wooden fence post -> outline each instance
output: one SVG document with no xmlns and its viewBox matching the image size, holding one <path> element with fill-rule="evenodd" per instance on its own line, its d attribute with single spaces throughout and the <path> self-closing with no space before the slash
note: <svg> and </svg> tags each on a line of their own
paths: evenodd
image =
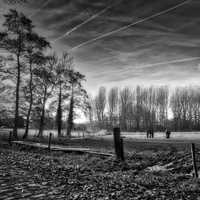
<svg viewBox="0 0 200 200">
<path fill-rule="evenodd" d="M 124 149 L 123 138 L 120 138 L 120 156 L 122 161 L 126 160 L 125 159 L 124 156 Z"/>
<path fill-rule="evenodd" d="M 51 149 L 51 143 L 52 137 L 52 133 L 50 132 L 49 136 L 48 147 L 49 152 Z"/>
<path fill-rule="evenodd" d="M 117 159 L 119 159 L 123 161 L 124 161 L 124 153 L 123 144 L 123 140 L 120 136 L 120 129 L 121 128 L 117 127 L 113 129 L 114 143 L 115 151 Z"/>
<path fill-rule="evenodd" d="M 12 130 L 11 132 L 10 130 L 9 135 L 8 141 L 10 146 L 12 146 Z"/>
<path fill-rule="evenodd" d="M 195 145 L 193 142 L 191 145 L 191 150 L 192 158 L 193 166 L 194 174 L 195 178 L 198 178 L 198 174 L 196 162 L 195 151 Z"/>
</svg>

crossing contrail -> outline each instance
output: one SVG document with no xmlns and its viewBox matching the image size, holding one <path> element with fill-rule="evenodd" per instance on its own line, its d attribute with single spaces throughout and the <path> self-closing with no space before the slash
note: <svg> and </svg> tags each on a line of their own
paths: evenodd
<svg viewBox="0 0 200 200">
<path fill-rule="evenodd" d="M 114 6 L 120 2 L 113 4 L 112 4 L 108 6 L 99 12 L 93 15 L 81 23 L 74 27 L 70 30 L 68 31 L 64 34 L 52 41 L 53 42 L 55 42 L 67 36 L 78 29 L 79 28 L 84 25 L 96 18 L 101 15 Z"/>
<path fill-rule="evenodd" d="M 152 15 L 139 20 L 139 21 L 134 22 L 122 27 L 109 32 L 101 35 L 95 38 L 91 39 L 76 46 L 70 49 L 69 51 L 72 51 L 77 49 L 81 47 L 96 41 L 98 40 L 106 37 L 119 32 L 129 28 L 133 26 L 149 20 L 159 16 L 165 14 L 178 8 L 179 7 L 180 7 L 186 4 L 191 1 L 193 0 L 187 0 L 174 6 L 162 11 Z"/>
<path fill-rule="evenodd" d="M 51 0 L 47 0 L 49 1 L 45 1 L 40 7 L 41 8 L 39 8 L 33 13 L 29 16 L 30 18 L 34 16 L 39 12 L 45 7 L 48 5 Z"/>
</svg>

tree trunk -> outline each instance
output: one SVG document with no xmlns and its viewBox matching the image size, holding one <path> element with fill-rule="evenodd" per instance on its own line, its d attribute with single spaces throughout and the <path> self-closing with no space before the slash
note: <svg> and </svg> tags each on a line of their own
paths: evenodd
<svg viewBox="0 0 200 200">
<path fill-rule="evenodd" d="M 109 130 L 113 130 L 112 129 L 114 126 L 113 113 L 113 111 L 110 111 L 110 114 L 109 121 L 110 119 L 109 124 Z"/>
<path fill-rule="evenodd" d="M 104 130 L 105 127 L 104 118 L 104 114 L 102 110 L 101 115 L 101 125 Z"/>
<path fill-rule="evenodd" d="M 74 110 L 74 98 L 73 89 L 73 85 L 72 87 L 72 93 L 70 103 L 69 113 L 68 117 L 67 128 L 67 135 L 70 139 L 71 136 L 71 132 L 73 127 L 73 116 L 74 112 L 73 114 Z"/>
<path fill-rule="evenodd" d="M 140 125 L 139 116 L 137 116 L 136 121 L 136 130 L 139 131 L 140 131 Z"/>
<path fill-rule="evenodd" d="M 47 93 L 47 89 L 45 86 L 45 89 L 43 99 L 42 113 L 41 114 L 40 123 L 38 137 L 42 137 L 43 135 L 44 124 L 45 112 L 46 97 Z"/>
<path fill-rule="evenodd" d="M 136 129 L 138 131 L 140 130 L 140 115 L 141 115 L 141 113 L 139 113 L 139 106 L 137 101 L 137 105 L 136 105 Z M 138 100 L 137 100 L 138 101 Z"/>
<path fill-rule="evenodd" d="M 61 135 L 62 125 L 62 94 L 61 83 L 60 86 L 60 90 L 58 100 L 57 116 L 57 123 L 58 137 L 62 136 Z"/>
<path fill-rule="evenodd" d="M 29 107 L 27 115 L 26 123 L 25 132 L 23 138 L 24 139 L 26 139 L 28 135 L 29 126 L 30 120 L 30 115 L 32 110 L 33 98 L 32 83 L 33 76 L 32 71 L 32 65 L 30 62 L 30 79 L 29 83 L 30 97 Z"/>
<path fill-rule="evenodd" d="M 13 133 L 13 137 L 16 139 L 18 139 L 17 129 L 18 127 L 19 109 L 19 96 L 20 80 L 20 71 L 21 73 L 20 69 L 21 71 L 20 64 L 20 57 L 21 56 L 17 55 L 17 79 L 16 90 L 16 94 L 15 109 L 15 113 L 14 124 Z"/>
</svg>

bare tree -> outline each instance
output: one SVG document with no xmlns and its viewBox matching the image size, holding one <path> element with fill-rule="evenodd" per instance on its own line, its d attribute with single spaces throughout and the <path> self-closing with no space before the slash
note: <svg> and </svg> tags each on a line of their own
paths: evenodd
<svg viewBox="0 0 200 200">
<path fill-rule="evenodd" d="M 95 107 L 94 100 L 92 96 L 93 95 L 88 95 L 88 98 L 87 107 L 88 105 L 87 109 L 88 107 L 87 112 L 87 116 L 89 119 L 91 126 L 93 124 L 95 112 Z"/>
<path fill-rule="evenodd" d="M 192 87 L 179 87 L 178 89 L 177 87 L 171 97 L 170 104 L 171 109 L 173 114 L 174 126 L 175 130 L 186 130 L 199 129 L 199 117 L 200 111 L 199 113 L 200 103 L 199 99 L 200 97 L 200 92 L 199 88 L 195 87 L 191 88 Z"/>
<path fill-rule="evenodd" d="M 168 116 L 168 105 L 169 93 L 168 88 L 167 86 L 163 86 L 156 89 L 156 108 L 157 120 L 160 127 L 162 127 L 162 129 L 166 128 L 166 123 Z"/>
<path fill-rule="evenodd" d="M 35 86 L 34 85 L 34 73 L 33 75 L 34 68 L 39 67 L 39 65 L 40 65 L 44 64 L 45 60 L 45 56 L 44 56 L 42 51 L 46 49 L 48 47 L 50 47 L 49 41 L 48 43 L 45 38 L 42 37 L 37 34 L 32 32 L 32 30 L 31 29 L 27 35 L 27 41 L 26 48 L 27 50 L 24 57 L 25 57 L 25 61 L 27 61 L 29 70 L 29 79 L 28 83 L 27 90 L 26 89 L 28 95 L 26 95 L 29 103 L 29 106 L 28 111 L 26 117 L 26 123 L 25 132 L 23 138 L 25 139 L 28 135 L 29 126 L 31 113 L 34 99 L 33 100 L 34 93 L 33 91 Z"/>
<path fill-rule="evenodd" d="M 46 104 L 48 99 L 52 94 L 53 88 L 55 85 L 55 74 L 53 73 L 57 63 L 57 59 L 55 55 L 51 55 L 47 57 L 46 58 L 46 63 L 39 68 L 40 69 L 35 69 L 34 72 L 35 76 L 37 76 L 38 88 L 37 86 L 39 97 L 38 101 L 39 100 L 38 104 L 42 105 L 41 106 L 41 108 L 40 123 L 38 136 L 41 137 L 43 136 L 44 123 L 45 117 L 45 112 Z"/>
<path fill-rule="evenodd" d="M 105 87 L 100 87 L 99 90 L 97 97 L 96 95 L 94 102 L 95 100 L 95 110 L 98 121 L 101 128 L 105 127 L 104 126 L 105 113 L 106 101 L 106 91 Z"/>
<path fill-rule="evenodd" d="M 87 101 L 84 99 L 87 99 L 87 94 L 86 90 L 84 90 L 82 85 L 82 81 L 85 80 L 85 76 L 82 74 L 72 69 L 69 74 L 70 93 L 69 112 L 68 111 L 67 128 L 67 136 L 70 137 L 71 137 L 71 132 L 73 128 L 74 124 L 75 110 L 77 108 L 84 110 L 87 109 Z"/>
<path fill-rule="evenodd" d="M 113 127 L 114 125 L 114 123 L 115 125 L 117 121 L 116 120 L 118 116 L 117 117 L 118 112 L 118 108 L 119 96 L 118 91 L 120 90 L 116 87 L 112 88 L 111 88 L 108 94 L 108 105 L 109 109 L 108 107 L 109 116 L 110 126 Z"/>
<path fill-rule="evenodd" d="M 68 99 L 70 95 L 69 92 L 70 87 L 69 85 L 70 77 L 69 77 L 73 62 L 72 61 L 72 57 L 67 53 L 63 53 L 62 57 L 59 60 L 59 62 L 55 69 L 56 83 L 56 88 L 58 92 L 57 110 L 56 119 L 57 126 L 58 132 L 58 136 L 61 136 L 62 122 L 63 109 L 63 105 L 64 101 Z"/>
<path fill-rule="evenodd" d="M 15 103 L 15 117 L 13 130 L 13 134 L 15 138 L 18 138 L 17 131 L 18 126 L 19 110 L 19 94 L 21 79 L 21 75 L 22 67 L 21 60 L 23 56 L 26 51 L 26 36 L 32 28 L 32 21 L 27 18 L 26 18 L 24 14 L 20 13 L 19 13 L 15 10 L 10 10 L 8 14 L 4 15 L 5 19 L 5 21 L 3 25 L 5 27 L 5 31 L 1 33 L 0 34 L 0 39 L 1 47 L 2 47 L 13 55 L 16 59 L 16 80 L 17 78 L 16 85 L 16 89 L 15 94 L 16 92 Z"/>
<path fill-rule="evenodd" d="M 126 87 L 120 91 L 120 122 L 122 129 L 127 130 L 128 128 L 128 116 L 131 109 L 132 111 L 133 101 L 133 96 L 131 90 L 127 87 Z"/>
</svg>

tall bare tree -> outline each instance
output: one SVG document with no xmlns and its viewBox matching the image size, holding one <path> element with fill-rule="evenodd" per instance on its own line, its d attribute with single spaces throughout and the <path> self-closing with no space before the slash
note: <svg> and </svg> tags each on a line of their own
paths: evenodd
<svg viewBox="0 0 200 200">
<path fill-rule="evenodd" d="M 118 115 L 118 111 L 119 95 L 119 89 L 116 87 L 112 88 L 111 88 L 108 94 L 108 105 L 109 115 L 109 119 L 111 127 L 115 126 L 113 125 L 116 124 Z"/>
<path fill-rule="evenodd" d="M 133 101 L 133 97 L 132 92 L 130 89 L 131 88 L 126 87 L 124 88 L 120 91 L 120 121 L 122 129 L 127 130 L 128 128 L 128 119 L 129 113 L 132 109 L 133 103 L 132 105 Z"/>
<path fill-rule="evenodd" d="M 63 101 L 67 100 L 69 98 L 70 94 L 69 95 L 70 83 L 70 79 L 73 62 L 73 60 L 71 56 L 67 53 L 63 53 L 62 58 L 59 59 L 58 64 L 55 70 L 56 74 L 56 83 L 58 91 L 58 99 L 56 119 L 58 132 L 58 136 L 61 136 L 63 110 Z"/>
<path fill-rule="evenodd" d="M 25 139 L 28 135 L 29 126 L 33 103 L 33 97 L 34 83 L 33 78 L 34 80 L 34 74 L 33 72 L 35 67 L 39 67 L 39 65 L 43 65 L 45 61 L 45 56 L 43 55 L 43 51 L 48 47 L 50 47 L 50 45 L 48 41 L 44 38 L 35 33 L 30 30 L 30 31 L 27 35 L 27 40 L 25 57 L 25 61 L 28 63 L 29 73 L 28 90 L 27 89 L 29 105 L 28 111 L 26 117 L 26 121 L 25 132 L 23 138 Z"/>
<path fill-rule="evenodd" d="M 3 25 L 5 29 L 0 35 L 0 42 L 1 47 L 6 50 L 16 58 L 16 80 L 17 78 L 16 85 L 16 89 L 15 94 L 16 92 L 15 109 L 15 118 L 14 123 L 13 134 L 16 139 L 18 138 L 17 131 L 18 126 L 19 110 L 19 94 L 21 78 L 21 73 L 22 67 L 21 60 L 26 50 L 26 37 L 32 28 L 32 21 L 23 15 L 25 14 L 19 13 L 15 10 L 11 10 L 7 13 L 9 14 L 4 15 L 5 19 L 5 21 Z"/>
<path fill-rule="evenodd" d="M 52 92 L 55 85 L 55 82 L 56 78 L 54 73 L 53 73 L 55 68 L 57 64 L 57 58 L 55 55 L 51 55 L 46 57 L 46 61 L 44 65 L 43 64 L 40 68 L 36 68 L 34 71 L 38 85 L 37 86 L 39 96 L 38 103 L 39 104 L 41 105 L 40 111 L 41 113 L 40 117 L 40 121 L 38 137 L 42 137 L 43 135 L 44 124 L 45 116 L 45 109 L 47 101 L 50 96 L 52 96 Z"/>
<path fill-rule="evenodd" d="M 100 87 L 98 93 L 95 98 L 94 100 L 95 102 L 95 110 L 98 121 L 101 128 L 105 127 L 104 126 L 105 113 L 106 101 L 106 91 L 105 87 Z"/>
<path fill-rule="evenodd" d="M 166 123 L 168 116 L 168 105 L 169 95 L 169 91 L 167 86 L 163 86 L 156 89 L 156 91 L 157 95 L 156 93 L 156 108 L 157 116 L 157 120 L 159 124 L 162 128 L 166 128 L 167 124 Z"/>
<path fill-rule="evenodd" d="M 75 109 L 78 108 L 84 110 L 86 105 L 85 97 L 86 98 L 87 98 L 87 94 L 86 90 L 84 90 L 82 85 L 82 81 L 85 80 L 85 76 L 79 72 L 76 71 L 72 69 L 72 70 L 69 71 L 69 75 L 70 93 L 70 97 L 69 110 L 67 122 L 67 136 L 70 137 L 71 137 L 71 132 L 73 128 L 74 124 Z"/>
</svg>

